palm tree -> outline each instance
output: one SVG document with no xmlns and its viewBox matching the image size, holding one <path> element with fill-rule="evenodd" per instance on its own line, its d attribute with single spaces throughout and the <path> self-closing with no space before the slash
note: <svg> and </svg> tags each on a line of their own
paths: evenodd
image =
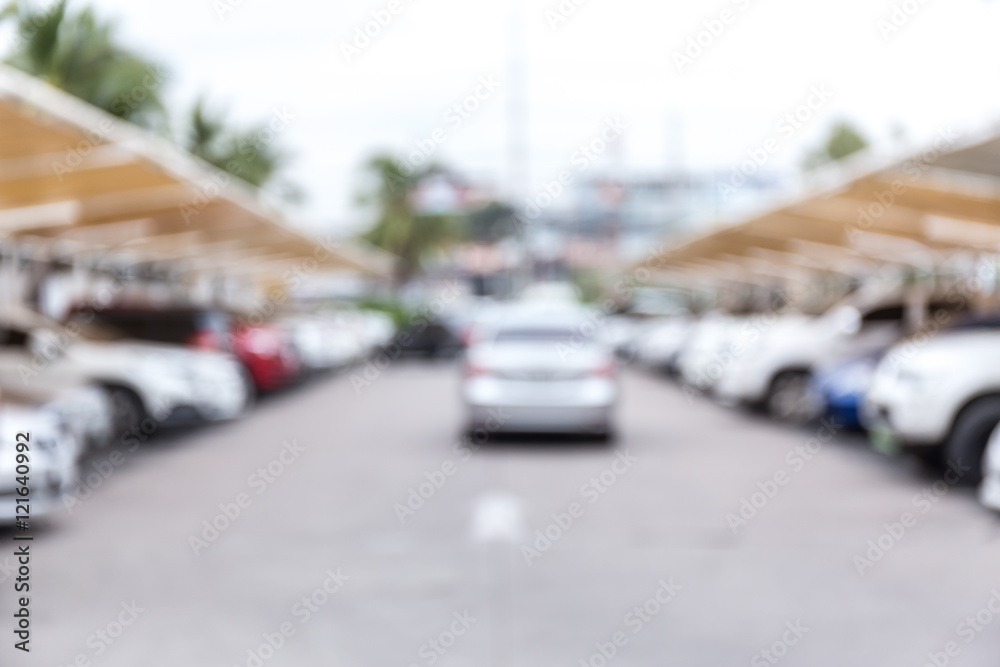
<svg viewBox="0 0 1000 667">
<path fill-rule="evenodd" d="M 184 139 L 186 149 L 193 154 L 211 164 L 232 174 L 253 185 L 260 187 L 268 186 L 286 199 L 294 201 L 300 197 L 299 191 L 287 183 L 278 180 L 278 176 L 287 163 L 287 155 L 268 138 L 273 138 L 273 133 L 266 131 L 267 127 L 263 122 L 245 129 L 232 129 L 232 123 L 227 120 L 225 111 L 211 107 L 204 97 L 198 99 L 190 112 Z"/>
<path fill-rule="evenodd" d="M 154 63 L 117 43 L 117 24 L 98 17 L 90 7 L 74 12 L 67 11 L 67 0 L 59 0 L 44 10 L 22 0 L 14 0 L 0 12 L 0 21 L 12 21 L 16 24 L 13 50 L 4 60 L 9 64 L 121 118 L 152 129 L 166 131 L 166 113 L 160 94 L 165 72 Z"/>
<path fill-rule="evenodd" d="M 374 207 L 377 213 L 376 221 L 371 229 L 361 237 L 367 241 L 397 256 L 395 276 L 397 284 L 404 284 L 416 274 L 432 251 L 444 248 L 457 238 L 455 219 L 449 216 L 421 214 L 414 205 L 414 194 L 423 180 L 439 170 L 433 167 L 417 171 L 408 168 L 391 156 L 382 155 L 371 158 L 367 167 L 375 183 L 373 189 L 359 197 L 361 203 Z"/>
</svg>

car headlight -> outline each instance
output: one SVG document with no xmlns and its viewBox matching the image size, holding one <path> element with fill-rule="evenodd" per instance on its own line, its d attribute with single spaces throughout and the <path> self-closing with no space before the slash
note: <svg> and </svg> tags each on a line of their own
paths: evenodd
<svg viewBox="0 0 1000 667">
<path fill-rule="evenodd" d="M 913 393 L 927 393 L 936 392 L 941 386 L 943 381 L 947 377 L 946 373 L 932 367 L 904 366 L 897 371 L 896 378 L 898 385 Z"/>
</svg>

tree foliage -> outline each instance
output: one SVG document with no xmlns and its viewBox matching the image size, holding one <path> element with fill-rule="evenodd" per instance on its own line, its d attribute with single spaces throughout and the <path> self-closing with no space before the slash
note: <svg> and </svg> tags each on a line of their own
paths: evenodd
<svg viewBox="0 0 1000 667">
<path fill-rule="evenodd" d="M 372 187 L 359 197 L 360 202 L 374 209 L 375 221 L 370 230 L 362 235 L 365 240 L 397 256 L 396 277 L 397 283 L 404 283 L 418 272 L 432 252 L 443 249 L 456 240 L 459 234 L 456 221 L 453 216 L 436 214 L 430 215 L 419 212 L 415 205 L 415 195 L 422 181 L 437 171 L 433 166 L 419 171 L 407 169 L 401 162 L 388 155 L 378 155 L 368 162 L 367 171 L 373 183 Z"/>
<path fill-rule="evenodd" d="M 204 97 L 196 101 L 188 116 L 183 140 L 185 148 L 194 155 L 217 167 L 234 175 L 255 186 L 271 186 L 288 199 L 298 199 L 298 190 L 285 183 L 279 183 L 277 178 L 289 158 L 274 142 L 274 133 L 268 131 L 265 122 L 243 129 L 234 129 L 225 112 L 217 108 L 210 107 Z"/>
<path fill-rule="evenodd" d="M 91 7 L 69 12 L 66 0 L 58 0 L 48 7 L 41 8 L 24 0 L 14 0 L 0 12 L 0 21 L 14 22 L 13 48 L 5 60 L 8 64 L 64 90 L 73 95 L 116 116 L 145 127 L 166 131 L 166 111 L 160 95 L 165 72 L 152 61 L 131 51 L 119 42 L 116 23 L 100 18 Z"/>
<path fill-rule="evenodd" d="M 168 114 L 161 95 L 164 82 L 164 70 L 147 58 L 129 49 L 120 42 L 116 23 L 99 17 L 91 7 L 70 11 L 67 0 L 57 0 L 45 8 L 27 0 L 12 0 L 0 13 L 0 22 L 14 23 L 13 47 L 4 61 L 120 118 L 165 134 L 170 134 Z M 191 153 L 255 186 L 267 187 L 290 201 L 300 198 L 299 190 L 279 177 L 289 158 L 274 142 L 274 135 L 263 122 L 244 128 L 234 128 L 223 112 L 212 108 L 202 99 L 197 102 L 183 123 L 181 142 Z"/>
<path fill-rule="evenodd" d="M 824 144 L 810 153 L 805 162 L 806 169 L 812 169 L 830 163 L 837 162 L 868 147 L 868 142 L 860 132 L 847 121 L 840 121 L 833 126 Z"/>
</svg>

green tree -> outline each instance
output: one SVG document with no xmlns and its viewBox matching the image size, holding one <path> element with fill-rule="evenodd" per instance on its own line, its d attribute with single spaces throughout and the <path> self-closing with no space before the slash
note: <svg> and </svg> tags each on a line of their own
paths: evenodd
<svg viewBox="0 0 1000 667">
<path fill-rule="evenodd" d="M 67 0 L 59 0 L 44 9 L 24 0 L 14 0 L 0 12 L 0 21 L 14 22 L 13 48 L 4 61 L 122 119 L 159 131 L 166 131 L 166 113 L 160 94 L 165 72 L 153 62 L 131 51 L 118 42 L 116 23 L 100 18 L 91 7 L 71 12 L 67 10 Z"/>
<path fill-rule="evenodd" d="M 372 207 L 377 217 L 372 228 L 361 237 L 367 241 L 395 255 L 397 259 L 395 278 L 398 285 L 407 282 L 422 268 L 426 259 L 433 251 L 445 248 L 457 239 L 458 231 L 455 218 L 445 215 L 428 215 L 420 213 L 414 205 L 414 194 L 423 180 L 438 171 L 433 167 L 417 171 L 407 169 L 402 163 L 390 156 L 380 155 L 371 159 L 367 165 L 367 170 L 373 181 L 373 187 L 359 198 L 360 203 Z"/>
<path fill-rule="evenodd" d="M 805 167 L 811 169 L 830 163 L 839 161 L 868 147 L 868 142 L 859 131 L 846 121 L 840 121 L 831 128 L 829 135 L 824 144 L 810 153 L 806 158 Z"/>
<path fill-rule="evenodd" d="M 245 129 L 235 129 L 222 110 L 209 106 L 205 98 L 200 98 L 190 111 L 183 139 L 185 148 L 194 155 L 217 167 L 226 171 L 255 186 L 268 187 L 289 200 L 298 200 L 301 195 L 297 189 L 279 178 L 288 161 L 288 156 L 274 141 L 275 133 L 268 130 L 266 123 L 259 123 Z"/>
<path fill-rule="evenodd" d="M 502 240 L 516 235 L 518 230 L 517 212 L 509 205 L 495 201 L 491 201 L 484 206 L 470 213 L 467 218 L 467 237 L 473 240 L 487 243 Z"/>
</svg>

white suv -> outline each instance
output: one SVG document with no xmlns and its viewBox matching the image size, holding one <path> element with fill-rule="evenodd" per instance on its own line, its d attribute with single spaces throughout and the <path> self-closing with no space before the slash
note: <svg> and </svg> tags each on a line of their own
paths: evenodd
<svg viewBox="0 0 1000 667">
<path fill-rule="evenodd" d="M 146 433 L 156 425 L 148 425 L 151 418 L 157 423 L 169 420 L 219 420 L 239 416 L 247 406 L 251 397 L 249 386 L 238 362 L 224 353 L 189 349 L 177 346 L 120 339 L 111 334 L 104 340 L 98 339 L 100 331 L 66 328 L 30 311 L 20 309 L 0 311 L 0 374 L 8 377 L 18 375 L 26 386 L 36 383 L 52 386 L 67 382 L 91 381 L 108 389 L 114 414 L 115 437 L 123 438 L 140 425 Z"/>
<path fill-rule="evenodd" d="M 744 336 L 738 349 L 731 354 L 725 371 L 715 388 L 717 395 L 726 402 L 760 405 L 777 418 L 795 422 L 805 421 L 816 416 L 819 403 L 812 387 L 812 376 L 815 370 L 826 365 L 884 351 L 900 339 L 905 332 L 913 306 L 906 306 L 900 297 L 870 298 L 858 293 L 820 316 L 812 318 L 794 314 L 758 316 L 743 326 L 751 333 Z M 963 304 L 935 301 L 921 307 L 925 315 L 939 317 L 941 313 L 958 310 Z"/>
<path fill-rule="evenodd" d="M 862 409 L 862 419 L 877 445 L 902 446 L 923 454 L 925 458 L 949 461 L 970 467 L 962 481 L 971 484 L 981 478 L 983 455 L 991 433 L 1000 421 L 1000 329 L 967 329 L 945 332 L 920 344 L 913 342 L 903 343 L 891 349 L 877 367 Z"/>
</svg>

